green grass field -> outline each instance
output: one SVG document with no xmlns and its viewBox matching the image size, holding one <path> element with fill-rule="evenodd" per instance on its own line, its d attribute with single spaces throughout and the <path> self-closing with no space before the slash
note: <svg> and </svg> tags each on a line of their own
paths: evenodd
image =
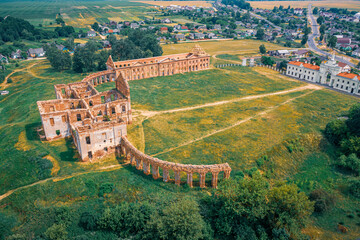
<svg viewBox="0 0 360 240">
<path fill-rule="evenodd" d="M 271 181 L 282 180 L 296 183 L 306 194 L 317 188 L 324 188 L 336 196 L 336 206 L 329 212 L 321 216 L 313 215 L 311 224 L 303 231 L 318 239 L 354 239 L 360 231 L 357 214 L 359 202 L 346 193 L 344 185 L 348 176 L 341 173 L 332 166 L 336 155 L 321 134 L 328 121 L 342 115 L 360 99 L 325 89 L 319 89 L 291 79 L 265 68 L 228 67 L 165 77 L 131 81 L 130 85 L 134 122 L 128 126 L 128 137 L 135 146 L 146 153 L 168 161 L 196 164 L 208 164 L 228 162 L 233 169 L 232 177 L 255 167 Z M 14 232 L 30 235 L 43 233 L 53 222 L 55 208 L 68 207 L 75 213 L 81 208 L 100 208 L 124 201 L 134 201 L 157 200 L 165 202 L 186 194 L 196 196 L 206 194 L 212 189 L 201 191 L 196 187 L 192 190 L 184 186 L 179 188 L 171 183 L 163 183 L 161 179 L 155 180 L 132 167 L 122 165 L 123 161 L 111 156 L 94 163 L 82 163 L 78 161 L 77 154 L 71 140 L 60 140 L 52 142 L 41 142 L 35 130 L 42 125 L 35 101 L 55 98 L 53 84 L 78 82 L 87 74 L 76 74 L 70 71 L 57 72 L 52 69 L 46 60 L 36 61 L 23 61 L 17 69 L 12 64 L 8 69 L 17 70 L 12 76 L 13 83 L 6 85 L 9 95 L 0 96 L 0 195 L 23 186 L 0 202 L 1 212 L 15 216 L 20 225 Z M 98 198 L 99 188 L 104 183 L 114 183 L 114 191 L 103 198 Z M 240 51 L 249 40 L 228 42 L 232 51 Z M 341 221 L 350 229 L 347 234 L 338 233 L 336 226 Z M 215 54 L 221 49 L 211 41 L 205 48 Z M 114 83 L 107 83 L 96 87 L 100 92 L 114 87 Z M 79 233 L 79 226 L 71 226 L 68 232 Z M 259 158 L 266 155 L 270 159 L 260 163 Z M 179 44 L 179 51 L 191 46 Z M 213 58 L 212 62 L 225 61 Z M 169 48 L 165 48 L 165 53 L 170 53 Z M 355 218 L 349 218 L 348 214 L 353 214 Z M 195 174 L 195 187 L 198 178 Z M 44 162 L 38 158 L 49 159 Z M 182 182 L 187 179 L 182 175 Z"/>
</svg>

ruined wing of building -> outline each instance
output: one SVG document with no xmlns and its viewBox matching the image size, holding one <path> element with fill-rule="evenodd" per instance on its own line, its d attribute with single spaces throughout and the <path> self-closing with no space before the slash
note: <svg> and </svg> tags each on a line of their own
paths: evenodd
<svg viewBox="0 0 360 240">
<path fill-rule="evenodd" d="M 168 182 L 170 178 L 169 171 L 174 171 L 175 176 L 174 183 L 180 185 L 182 172 L 187 173 L 187 183 L 191 188 L 193 184 L 193 174 L 200 174 L 199 185 L 202 188 L 206 187 L 205 180 L 207 173 L 212 175 L 211 186 L 216 189 L 219 175 L 222 171 L 225 179 L 230 177 L 231 168 L 227 163 L 208 165 L 202 165 L 180 164 L 161 160 L 147 155 L 136 149 L 127 139 L 127 125 L 132 123 L 129 80 L 133 80 L 208 69 L 211 57 L 197 44 L 193 49 L 188 53 L 141 59 L 125 61 L 113 62 L 111 55 L 107 62 L 107 70 L 88 75 L 81 82 L 55 85 L 56 100 L 41 101 L 37 102 L 46 139 L 50 141 L 56 139 L 67 137 L 71 137 L 83 161 L 90 161 L 95 158 L 99 158 L 111 152 L 116 152 L 125 155 L 125 159 L 139 170 L 143 170 L 146 175 L 151 174 L 155 180 L 160 177 L 159 169 L 162 168 L 163 182 Z M 103 92 L 98 92 L 95 87 L 101 83 L 115 81 L 115 89 Z"/>
<path fill-rule="evenodd" d="M 335 56 L 334 54 L 330 60 L 322 63 L 318 67 L 317 65 L 304 62 L 296 61 L 292 61 L 288 63 L 287 68 L 286 75 L 303 80 L 326 85 L 338 90 L 353 94 L 360 95 L 360 76 L 356 74 L 348 73 L 351 69 L 349 66 L 341 62 L 336 63 Z"/>
<path fill-rule="evenodd" d="M 210 57 L 199 45 L 195 45 L 195 47 L 188 53 L 147 58 L 125 61 L 113 62 L 111 55 L 107 62 L 107 70 L 88 75 L 80 82 L 55 85 L 56 100 L 40 101 L 37 102 L 46 139 L 50 141 L 61 138 L 72 137 L 81 159 L 87 161 L 104 156 L 108 153 L 116 151 L 121 141 L 121 137 L 127 135 L 127 124 L 131 124 L 132 120 L 129 81 L 153 77 L 170 75 L 188 72 L 209 69 Z M 115 81 L 116 88 L 112 90 L 103 92 L 98 92 L 95 87 L 101 83 Z"/>
</svg>

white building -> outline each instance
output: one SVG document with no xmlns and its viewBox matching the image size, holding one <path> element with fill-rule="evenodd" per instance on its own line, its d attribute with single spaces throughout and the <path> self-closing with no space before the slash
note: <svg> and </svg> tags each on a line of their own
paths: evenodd
<svg viewBox="0 0 360 240">
<path fill-rule="evenodd" d="M 306 63 L 298 61 L 292 61 L 288 63 L 287 68 L 286 75 L 303 80 L 316 83 L 327 85 L 336 89 L 350 93 L 356 94 L 360 95 L 359 83 L 360 81 L 360 76 L 355 74 L 349 73 L 349 68 L 342 66 L 344 64 L 337 63 L 335 59 L 335 55 L 333 55 L 331 59 L 325 63 L 321 63 L 320 66 L 313 64 Z"/>
</svg>

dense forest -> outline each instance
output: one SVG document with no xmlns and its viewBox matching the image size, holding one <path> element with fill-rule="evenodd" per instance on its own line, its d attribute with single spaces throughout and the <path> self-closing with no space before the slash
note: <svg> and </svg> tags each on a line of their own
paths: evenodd
<svg viewBox="0 0 360 240">
<path fill-rule="evenodd" d="M 9 16 L 5 18 L 0 17 L 0 41 L 5 42 L 12 42 L 16 40 L 25 39 L 33 41 L 36 40 L 56 38 L 60 35 L 55 31 L 44 30 L 35 28 L 32 24 L 25 20 Z"/>
</svg>

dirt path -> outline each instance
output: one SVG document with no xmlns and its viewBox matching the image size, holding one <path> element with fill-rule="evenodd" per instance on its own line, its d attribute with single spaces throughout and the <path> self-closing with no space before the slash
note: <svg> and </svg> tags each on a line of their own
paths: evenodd
<svg viewBox="0 0 360 240">
<path fill-rule="evenodd" d="M 202 105 L 198 105 L 190 107 L 181 108 L 169 110 L 161 111 L 147 111 L 135 110 L 135 112 L 138 112 L 148 118 L 160 114 L 171 113 L 185 111 L 193 110 L 201 108 L 216 106 L 225 104 L 238 102 L 247 100 L 251 100 L 261 98 L 278 95 L 280 95 L 306 90 L 317 90 L 322 89 L 322 87 L 315 85 L 311 84 L 307 84 L 307 85 L 287 90 L 276 92 L 257 95 L 252 95 L 240 98 L 233 99 L 204 104 Z"/>
<path fill-rule="evenodd" d="M 1 87 L 4 89 L 6 88 L 8 84 L 7 83 L 8 78 L 9 78 L 14 74 L 17 72 L 26 71 L 30 73 L 32 75 L 35 75 L 31 72 L 30 71 L 30 69 L 34 66 L 40 63 L 40 61 L 33 63 L 27 66 L 27 67 L 16 69 L 6 76 L 3 82 L 0 86 Z"/>
<path fill-rule="evenodd" d="M 121 168 L 121 167 L 126 164 L 118 164 L 114 165 L 106 166 L 100 168 L 96 170 L 87 171 L 83 172 L 75 173 L 70 175 L 64 176 L 55 177 L 49 178 L 35 182 L 31 184 L 16 188 L 17 189 L 10 190 L 4 194 L 2 195 L 0 195 L 0 201 L 1 201 L 9 196 L 15 192 L 23 189 L 27 189 L 27 188 L 51 181 L 56 182 L 65 180 L 71 178 L 86 174 L 93 173 L 109 171 L 113 171 Z"/>
<path fill-rule="evenodd" d="M 312 87 L 313 91 L 306 93 L 288 100 L 275 106 L 271 107 L 266 110 L 247 118 L 239 121 L 230 126 L 212 132 L 201 137 L 184 143 L 172 148 L 170 148 L 162 152 L 152 155 L 154 157 L 159 155 L 162 154 L 170 152 L 174 150 L 193 143 L 204 139 L 219 133 L 226 131 L 246 122 L 250 121 L 250 120 L 260 116 L 262 116 L 278 108 L 283 105 L 287 104 L 298 98 L 304 97 L 305 96 L 319 89 L 320 88 L 315 89 L 313 88 Z"/>
</svg>

